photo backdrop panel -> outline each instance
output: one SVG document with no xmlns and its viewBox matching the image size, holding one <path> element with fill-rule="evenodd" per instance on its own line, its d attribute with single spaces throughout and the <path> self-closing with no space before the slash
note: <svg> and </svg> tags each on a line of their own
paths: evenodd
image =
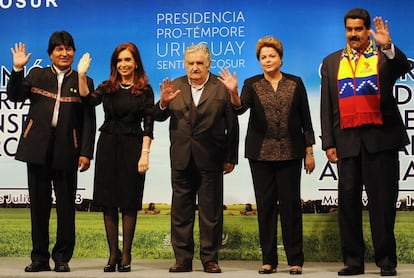
<svg viewBox="0 0 414 278">
<path fill-rule="evenodd" d="M 196 43 L 207 43 L 213 55 L 212 72 L 217 74 L 222 67 L 227 67 L 238 75 L 240 88 L 245 78 L 262 72 L 255 56 L 255 44 L 260 37 L 270 34 L 281 39 L 284 46 L 283 71 L 302 77 L 308 92 L 317 142 L 315 146 L 316 169 L 312 175 L 302 175 L 302 196 L 304 200 L 321 200 L 324 205 L 336 205 L 337 167 L 328 163 L 320 146 L 319 107 L 320 65 L 323 58 L 330 53 L 345 46 L 345 35 L 343 17 L 348 9 L 360 6 L 360 1 L 350 1 L 328 5 L 323 1 L 291 1 L 280 5 L 280 1 L 257 2 L 249 0 L 195 0 L 112 1 L 14 0 L 0 0 L 0 21 L 3 27 L 0 51 L 1 78 L 0 83 L 0 172 L 2 177 L 0 185 L 0 202 L 27 203 L 28 199 L 25 164 L 14 160 L 14 155 L 23 123 L 30 103 L 13 103 L 7 100 L 6 87 L 12 67 L 11 47 L 18 42 L 24 42 L 32 56 L 24 71 L 29 72 L 32 67 L 47 67 L 51 63 L 46 51 L 50 34 L 57 30 L 68 30 L 74 37 L 76 46 L 75 69 L 80 56 L 86 52 L 91 53 L 92 63 L 89 74 L 94 80 L 96 86 L 109 77 L 109 60 L 114 48 L 122 42 L 132 41 L 139 47 L 145 67 L 158 100 L 159 96 L 159 84 L 165 77 L 174 78 L 185 74 L 183 56 L 186 46 Z M 150 158 L 151 168 L 147 175 L 144 202 L 169 203 L 171 198 L 170 184 L 168 122 L 160 123 L 155 123 L 155 137 Z M 412 23 L 405 13 L 414 9 L 414 2 L 407 0 L 393 2 L 367 0 L 363 3 L 373 16 L 380 15 L 390 22 L 391 35 L 396 45 L 404 51 L 412 63 L 414 55 L 414 37 L 406 34 L 412 33 Z M 248 117 L 247 113 L 240 117 L 240 160 L 234 172 L 225 176 L 225 203 L 255 203 L 248 164 L 244 156 L 244 140 Z M 414 71 L 399 79 L 394 92 L 412 142 L 414 133 L 413 85 Z M 400 199 L 405 199 L 410 207 L 414 189 L 413 177 L 414 173 L 413 148 L 411 144 L 400 152 Z M 94 166 L 86 172 L 79 174 L 78 202 L 92 197 Z M 98 107 L 98 126 L 103 122 L 102 109 Z M 363 201 L 367 202 L 365 195 Z"/>
</svg>

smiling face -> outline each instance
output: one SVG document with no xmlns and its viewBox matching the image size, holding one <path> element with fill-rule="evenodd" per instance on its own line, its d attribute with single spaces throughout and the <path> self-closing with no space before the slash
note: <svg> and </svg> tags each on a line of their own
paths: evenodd
<svg viewBox="0 0 414 278">
<path fill-rule="evenodd" d="M 69 46 L 61 45 L 57 45 L 53 50 L 50 55 L 50 58 L 53 64 L 60 70 L 64 70 L 70 67 L 73 62 L 74 58 L 74 51 L 73 47 Z"/>
<path fill-rule="evenodd" d="M 269 74 L 274 73 L 280 71 L 280 69 L 282 62 L 280 55 L 278 53 L 275 48 L 265 46 L 261 48 L 259 55 L 259 61 L 262 68 L 264 72 Z"/>
<path fill-rule="evenodd" d="M 129 84 L 133 82 L 134 76 L 134 72 L 136 68 L 136 63 L 132 53 L 127 49 L 125 49 L 120 52 L 117 58 L 117 66 L 116 64 L 117 71 L 121 78 L 121 82 L 123 83 L 127 83 Z"/>
<path fill-rule="evenodd" d="M 370 29 L 367 28 L 364 24 L 364 20 L 362 19 L 357 18 L 355 19 L 349 18 L 347 19 L 346 20 L 345 26 L 346 32 L 346 38 L 347 42 L 351 48 L 355 50 L 360 51 L 364 49 L 368 46 L 370 33 Z"/>
</svg>

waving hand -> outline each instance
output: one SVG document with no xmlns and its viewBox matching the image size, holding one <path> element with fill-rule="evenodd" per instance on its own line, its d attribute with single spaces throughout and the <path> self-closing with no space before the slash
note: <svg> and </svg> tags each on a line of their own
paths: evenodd
<svg viewBox="0 0 414 278">
<path fill-rule="evenodd" d="M 31 56 L 31 53 L 26 54 L 26 47 L 24 43 L 20 42 L 15 44 L 14 48 L 11 48 L 11 50 L 13 57 L 13 64 L 14 68 L 19 69 L 23 69 L 29 60 Z"/>
</svg>

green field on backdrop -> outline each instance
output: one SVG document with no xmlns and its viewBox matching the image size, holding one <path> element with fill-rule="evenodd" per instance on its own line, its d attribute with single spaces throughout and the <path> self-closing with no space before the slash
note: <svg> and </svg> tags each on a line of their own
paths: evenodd
<svg viewBox="0 0 414 278">
<path fill-rule="evenodd" d="M 261 260 L 261 256 L 258 235 L 257 217 L 240 215 L 245 205 L 229 205 L 224 212 L 224 230 L 220 260 Z M 169 204 L 155 204 L 162 213 L 155 215 L 150 215 L 139 212 L 138 219 L 132 253 L 134 259 L 173 259 L 174 257 L 170 241 L 170 225 Z M 319 214 L 303 214 L 303 228 L 305 261 L 317 262 L 337 262 L 341 261 L 337 220 L 337 212 Z M 0 257 L 30 257 L 31 245 L 30 218 L 30 211 L 26 208 L 0 208 Z M 78 211 L 76 215 L 76 244 L 74 258 L 108 258 L 108 252 L 102 213 Z M 397 214 L 395 230 L 396 235 L 398 262 L 403 263 L 414 263 L 414 212 L 399 211 Z M 369 216 L 364 210 L 364 234 L 366 245 L 366 262 L 373 262 L 373 251 L 369 226 Z M 51 244 L 54 244 L 56 227 L 56 215 L 53 209 L 50 224 Z M 278 237 L 279 260 L 286 261 L 280 231 Z M 195 226 L 195 240 L 198 246 L 198 222 Z M 198 258 L 199 250 L 197 245 L 194 257 Z"/>
</svg>

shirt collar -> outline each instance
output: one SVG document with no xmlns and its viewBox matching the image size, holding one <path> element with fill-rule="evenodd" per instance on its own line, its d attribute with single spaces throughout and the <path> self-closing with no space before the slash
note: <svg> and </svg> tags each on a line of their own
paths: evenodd
<svg viewBox="0 0 414 278">
<path fill-rule="evenodd" d="M 188 82 L 191 87 L 199 91 L 204 89 L 205 85 L 208 81 L 210 76 L 210 73 L 209 73 L 204 83 L 198 88 L 197 88 L 193 85 L 192 84 L 190 79 L 188 79 Z"/>
<path fill-rule="evenodd" d="M 52 65 L 54 70 L 55 71 L 57 75 L 63 74 L 64 75 L 70 71 L 71 69 L 71 67 L 68 67 L 68 68 L 64 70 L 60 70 L 54 65 Z"/>
</svg>

